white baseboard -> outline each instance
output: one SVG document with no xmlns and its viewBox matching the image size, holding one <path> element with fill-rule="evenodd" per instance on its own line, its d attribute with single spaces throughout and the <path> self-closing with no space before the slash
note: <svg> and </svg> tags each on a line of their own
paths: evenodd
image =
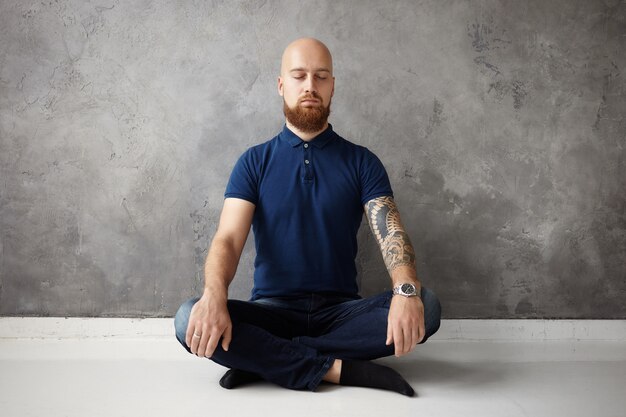
<svg viewBox="0 0 626 417">
<path fill-rule="evenodd" d="M 433 340 L 455 340 L 532 341 L 617 341 L 626 342 L 626 320 L 540 320 L 518 319 L 510 320 L 502 319 L 486 320 L 462 319 L 460 320 L 443 320 L 440 330 L 433 336 Z"/>
<path fill-rule="evenodd" d="M 497 320 L 451 319 L 442 321 L 441 328 L 430 340 L 481 341 L 617 341 L 626 342 L 626 320 Z M 42 318 L 20 317 L 0 317 L 0 339 L 14 339 L 33 338 L 56 339 L 115 338 L 169 338 L 174 336 L 173 318 L 144 319 L 128 318 L 64 318 L 52 317 Z"/>
<path fill-rule="evenodd" d="M 139 338 L 146 337 L 157 338 L 174 336 L 174 322 L 172 318 L 152 318 L 148 319 L 126 318 L 73 318 L 51 317 L 0 317 L 0 339 L 7 338 L 51 338 L 55 339 L 110 338 Z"/>
</svg>

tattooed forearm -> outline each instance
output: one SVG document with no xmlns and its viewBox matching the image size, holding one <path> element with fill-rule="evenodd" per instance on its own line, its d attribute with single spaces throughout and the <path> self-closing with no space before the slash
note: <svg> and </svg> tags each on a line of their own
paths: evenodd
<svg viewBox="0 0 626 417">
<path fill-rule="evenodd" d="M 368 202 L 365 207 L 367 217 L 373 232 L 381 249 L 386 266 L 389 272 L 399 266 L 409 266 L 415 269 L 415 253 L 409 238 L 402 225 L 397 207 L 392 197 L 387 196 L 374 199 Z"/>
</svg>

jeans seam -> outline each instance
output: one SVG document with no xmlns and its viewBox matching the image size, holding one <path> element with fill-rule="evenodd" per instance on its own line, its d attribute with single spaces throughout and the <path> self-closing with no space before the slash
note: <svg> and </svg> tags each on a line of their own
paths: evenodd
<svg viewBox="0 0 626 417">
<path fill-rule="evenodd" d="M 367 304 L 353 310 L 347 315 L 343 317 L 336 319 L 332 326 L 336 328 L 343 323 L 352 318 L 365 312 L 373 310 L 375 308 L 380 307 L 389 308 L 385 306 L 389 301 L 391 294 L 383 298 L 382 303 L 378 304 L 379 303 L 373 304 Z M 366 298 L 361 300 L 367 300 Z"/>
<path fill-rule="evenodd" d="M 322 365 L 321 369 L 307 385 L 307 388 L 311 391 L 315 391 L 321 382 L 323 378 L 328 372 L 334 362 L 335 359 L 327 357 Z"/>
</svg>

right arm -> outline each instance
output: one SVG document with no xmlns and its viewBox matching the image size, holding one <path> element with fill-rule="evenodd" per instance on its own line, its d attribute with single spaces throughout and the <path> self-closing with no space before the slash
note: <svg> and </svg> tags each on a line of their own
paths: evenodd
<svg viewBox="0 0 626 417">
<path fill-rule="evenodd" d="M 205 264 L 205 285 L 202 297 L 194 306 L 191 311 L 186 336 L 186 343 L 190 348 L 191 352 L 199 356 L 211 357 L 221 338 L 222 348 L 228 350 L 232 332 L 232 325 L 227 307 L 228 288 L 233 278 L 251 226 L 255 205 L 243 199 L 231 198 L 225 198 L 218 229 L 211 244 Z M 194 337 L 195 333 L 201 337 Z"/>
</svg>

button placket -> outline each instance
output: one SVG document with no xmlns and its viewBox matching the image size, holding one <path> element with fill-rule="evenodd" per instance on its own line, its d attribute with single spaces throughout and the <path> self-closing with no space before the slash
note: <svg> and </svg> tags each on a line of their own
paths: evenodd
<svg viewBox="0 0 626 417">
<path fill-rule="evenodd" d="M 310 155 L 311 149 L 308 143 L 304 143 L 303 148 L 303 153 L 305 173 L 304 180 L 307 182 L 311 182 L 313 179 L 313 174 L 311 164 L 311 157 Z"/>
</svg>

